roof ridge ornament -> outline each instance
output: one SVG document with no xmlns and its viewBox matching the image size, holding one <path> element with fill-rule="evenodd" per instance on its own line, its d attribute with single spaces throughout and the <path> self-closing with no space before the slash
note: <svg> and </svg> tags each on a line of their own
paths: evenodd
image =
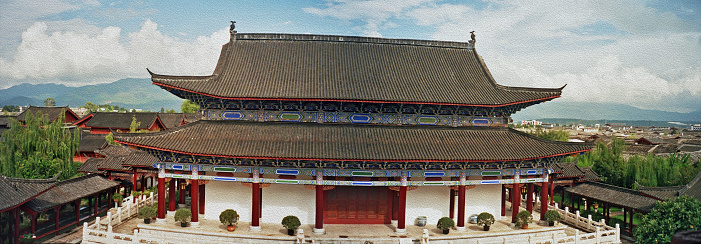
<svg viewBox="0 0 701 244">
<path fill-rule="evenodd" d="M 230 29 L 230 36 L 231 34 L 230 39 L 232 40 L 236 40 L 236 35 L 237 31 L 235 29 L 235 25 L 236 21 L 229 21 L 231 22 Z"/>
</svg>

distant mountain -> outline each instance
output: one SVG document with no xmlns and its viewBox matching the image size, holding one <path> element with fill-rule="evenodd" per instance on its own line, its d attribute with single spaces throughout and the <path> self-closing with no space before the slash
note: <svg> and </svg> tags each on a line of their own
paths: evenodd
<svg viewBox="0 0 701 244">
<path fill-rule="evenodd" d="M 551 101 L 540 104 L 534 105 L 516 113 L 512 116 L 514 121 L 530 120 L 548 118 L 561 118 L 591 120 L 628 120 L 651 121 L 701 121 L 701 110 L 695 112 L 687 113 L 669 112 L 665 111 L 641 109 L 628 105 L 604 103 L 582 102 L 570 102 Z"/>
<path fill-rule="evenodd" d="M 55 84 L 39 84 L 35 85 L 27 84 L 23 84 L 0 90 L 0 107 L 6 105 L 29 105 L 42 106 L 45 99 L 49 97 L 53 97 L 57 106 L 62 106 L 69 105 L 72 107 L 78 107 L 83 105 L 87 102 L 91 102 L 97 104 L 110 104 L 122 107 L 158 111 L 162 107 L 166 109 L 172 109 L 179 111 L 183 100 L 152 84 L 150 79 L 140 79 L 128 78 L 109 83 L 76 87 L 67 87 L 63 85 Z"/>
</svg>

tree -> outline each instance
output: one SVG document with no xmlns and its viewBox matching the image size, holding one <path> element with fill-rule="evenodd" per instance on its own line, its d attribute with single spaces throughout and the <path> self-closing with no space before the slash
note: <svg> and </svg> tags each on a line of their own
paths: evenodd
<svg viewBox="0 0 701 244">
<path fill-rule="evenodd" d="M 649 214 L 645 215 L 641 224 L 634 231 L 634 235 L 636 239 L 636 243 L 670 243 L 673 235 L 679 231 L 692 230 L 701 230 L 701 203 L 697 200 L 689 196 L 681 196 L 675 199 L 657 203 L 653 208 Z"/>
<path fill-rule="evenodd" d="M 181 106 L 181 112 L 184 113 L 196 113 L 199 109 L 200 108 L 198 104 L 196 103 L 190 102 L 192 101 L 185 99 L 187 100 L 184 100 Z"/>
<path fill-rule="evenodd" d="M 13 105 L 6 105 L 4 106 L 3 107 L 3 111 L 12 112 L 19 112 L 20 110 L 21 109 L 17 106 Z"/>
<path fill-rule="evenodd" d="M 0 173 L 9 177 L 35 179 L 49 178 L 61 172 L 60 179 L 68 179 L 77 173 L 78 163 L 73 162 L 73 157 L 78 150 L 80 138 L 80 133 L 72 133 L 63 127 L 63 115 L 53 122 L 49 121 L 46 115 L 39 113 L 35 115 L 28 113 L 24 124 L 20 124 L 17 120 L 11 119 L 9 125 L 10 129 L 4 132 L 3 137 L 4 143 L 0 143 Z"/>
<path fill-rule="evenodd" d="M 675 128 L 674 126 L 671 132 L 672 136 L 673 135 L 677 134 L 676 126 Z"/>
<path fill-rule="evenodd" d="M 85 105 L 82 106 L 82 108 L 86 108 L 90 113 L 99 111 L 99 106 L 91 102 L 86 102 Z"/>
<path fill-rule="evenodd" d="M 51 107 L 56 106 L 56 104 L 55 100 L 51 97 L 44 99 L 44 106 Z"/>
<path fill-rule="evenodd" d="M 139 126 L 140 128 L 141 123 L 136 120 L 135 114 L 132 119 L 132 121 L 130 125 L 130 133 L 137 133 L 138 131 Z"/>
</svg>

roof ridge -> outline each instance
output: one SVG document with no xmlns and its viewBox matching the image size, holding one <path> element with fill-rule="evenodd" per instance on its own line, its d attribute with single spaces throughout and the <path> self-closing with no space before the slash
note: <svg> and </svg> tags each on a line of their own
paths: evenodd
<svg viewBox="0 0 701 244">
<path fill-rule="evenodd" d="M 234 38 L 230 39 L 233 41 L 246 40 L 268 40 L 291 41 L 313 41 L 326 42 L 367 43 L 374 44 L 397 45 L 423 46 L 434 47 L 449 48 L 474 49 L 474 43 L 466 42 L 443 41 L 433 40 L 405 39 L 386 38 L 376 37 L 349 36 L 335 35 L 302 34 L 271 33 L 236 33 Z"/>
</svg>

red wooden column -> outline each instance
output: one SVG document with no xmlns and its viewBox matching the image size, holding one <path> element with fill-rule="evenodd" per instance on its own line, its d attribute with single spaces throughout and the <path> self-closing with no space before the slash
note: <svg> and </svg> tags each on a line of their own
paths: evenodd
<svg viewBox="0 0 701 244">
<path fill-rule="evenodd" d="M 199 189 L 199 214 L 204 214 L 205 212 L 205 184 L 201 183 L 200 182 Z"/>
<path fill-rule="evenodd" d="M 408 182 L 408 178 L 405 172 L 403 172 L 401 177 L 400 184 L 399 201 L 398 218 L 398 222 L 397 227 L 395 232 L 398 233 L 406 233 L 405 221 L 406 217 L 406 197 Z"/>
<path fill-rule="evenodd" d="M 632 227 L 633 229 L 633 219 L 635 211 L 636 210 L 631 208 L 629 212 L 629 214 L 630 214 L 628 219 L 629 221 L 628 225 L 629 231 L 629 235 L 632 236 L 633 236 Z"/>
<path fill-rule="evenodd" d="M 501 191 L 502 189 L 501 196 L 501 216 L 504 217 L 506 216 L 506 212 L 505 203 L 507 198 L 506 189 L 507 189 L 506 186 L 507 185 L 501 184 Z M 502 178 L 503 180 L 503 177 Z"/>
<path fill-rule="evenodd" d="M 165 188 L 165 164 L 159 164 L 158 183 L 158 203 L 157 218 L 157 222 L 165 222 Z"/>
<path fill-rule="evenodd" d="M 198 177 L 199 179 L 198 170 L 198 166 L 196 165 L 192 165 L 191 168 L 192 175 L 191 180 L 190 186 L 191 208 L 191 226 L 193 227 L 197 227 L 199 226 L 199 222 L 198 220 L 199 216 L 198 211 L 199 211 L 198 202 L 198 192 L 199 184 Z"/>
<path fill-rule="evenodd" d="M 146 187 L 145 188 L 146 184 L 146 177 L 147 176 L 143 175 L 141 177 L 141 182 L 140 191 L 144 192 L 142 191 L 144 191 Z"/>
<path fill-rule="evenodd" d="M 520 188 L 521 188 L 520 183 L 518 183 L 520 179 L 518 169 L 516 173 L 514 176 L 514 183 L 512 186 L 511 197 L 512 197 L 511 201 L 512 207 L 512 223 L 515 223 L 516 219 L 516 215 L 518 214 L 520 206 L 521 197 Z"/>
<path fill-rule="evenodd" d="M 14 243 L 19 243 L 20 237 L 20 229 L 19 231 L 20 225 L 20 208 L 18 207 L 16 207 L 14 213 L 15 226 L 14 231 Z"/>
<path fill-rule="evenodd" d="M 450 194 L 449 192 L 450 197 L 449 206 L 449 218 L 454 219 L 455 203 L 455 191 L 454 189 L 450 189 Z"/>
<path fill-rule="evenodd" d="M 318 171 L 316 173 L 316 182 L 315 189 L 316 193 L 315 214 L 315 226 L 312 233 L 318 234 L 322 234 L 325 232 L 323 224 L 324 197 L 323 188 L 323 176 L 322 172 Z"/>
<path fill-rule="evenodd" d="M 526 183 L 527 192 L 526 201 L 527 205 L 526 206 L 527 211 L 531 213 L 533 212 L 533 198 L 534 188 L 533 183 Z"/>
<path fill-rule="evenodd" d="M 180 179 L 178 180 L 179 188 L 179 208 L 184 208 L 185 206 L 185 200 L 186 182 L 184 179 Z"/>
<path fill-rule="evenodd" d="M 548 175 L 549 190 L 550 204 L 552 206 L 554 206 L 554 195 L 553 191 L 554 187 L 554 176 L 550 176 Z"/>
<path fill-rule="evenodd" d="M 175 202 L 176 194 L 175 196 L 176 188 L 175 184 L 177 180 L 172 178 L 171 178 L 169 182 L 169 190 L 168 188 L 169 204 L 168 211 L 171 212 L 175 211 Z"/>
<path fill-rule="evenodd" d="M 548 192 L 550 188 L 549 185 L 549 179 L 548 174 L 543 174 L 544 180 L 541 184 L 541 190 L 540 197 L 541 195 L 540 217 L 541 221 L 545 220 L 545 213 L 548 209 Z"/>
<path fill-rule="evenodd" d="M 75 205 L 76 219 L 77 222 L 80 221 L 80 206 L 81 200 L 79 199 L 74 202 Z"/>
<path fill-rule="evenodd" d="M 94 209 L 94 215 L 97 216 L 98 214 L 99 197 L 100 195 L 98 192 L 96 195 L 95 193 Z"/>
<path fill-rule="evenodd" d="M 252 204 L 251 213 L 252 211 L 251 231 L 255 231 L 257 232 L 261 231 L 260 222 L 259 224 L 260 217 L 259 213 L 260 205 L 260 183 L 259 173 L 258 169 L 253 169 L 252 195 Z"/>
<path fill-rule="evenodd" d="M 58 235 L 59 225 L 59 214 L 60 206 L 58 206 L 53 208 L 55 215 L 55 234 Z M 90 207 L 89 205 L 88 207 Z"/>
<path fill-rule="evenodd" d="M 460 231 L 464 231 L 465 229 L 465 203 L 466 179 L 466 175 L 463 171 L 460 176 L 460 184 L 458 188 L 458 213 L 457 230 Z"/>
<path fill-rule="evenodd" d="M 34 213 L 36 214 L 30 216 L 31 220 L 31 233 L 35 235 L 36 234 L 36 230 L 37 224 L 38 213 Z"/>
<path fill-rule="evenodd" d="M 136 192 L 137 190 L 138 181 L 137 170 L 136 168 L 133 168 L 133 182 L 132 180 L 133 186 L 133 192 Z M 136 201 L 136 198 L 133 197 L 133 203 L 137 202 Z"/>
</svg>

